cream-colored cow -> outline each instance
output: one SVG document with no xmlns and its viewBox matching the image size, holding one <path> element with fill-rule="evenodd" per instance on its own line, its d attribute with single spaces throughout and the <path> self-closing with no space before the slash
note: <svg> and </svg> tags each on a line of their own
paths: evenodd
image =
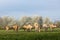
<svg viewBox="0 0 60 40">
<path fill-rule="evenodd" d="M 44 27 L 45 31 L 47 31 L 49 27 L 47 24 L 43 24 L 43 29 Z"/>
<path fill-rule="evenodd" d="M 23 28 L 23 29 L 27 31 L 31 31 L 32 27 L 29 23 L 28 25 L 24 25 Z"/>
<path fill-rule="evenodd" d="M 49 26 L 51 30 L 51 32 L 54 28 L 58 27 L 57 26 L 53 24 L 49 24 Z"/>
<path fill-rule="evenodd" d="M 48 24 L 50 25 L 44 24 L 43 25 L 43 29 L 44 27 L 46 32 L 47 31 L 49 27 L 51 31 L 54 30 L 52 29 L 57 27 L 57 26 L 53 24 Z"/>
<path fill-rule="evenodd" d="M 40 32 L 40 28 L 38 23 L 34 23 L 34 25 L 35 31 L 36 31 Z"/>
<path fill-rule="evenodd" d="M 18 31 L 18 26 L 16 24 L 11 27 L 7 26 L 5 27 L 6 29 L 7 32 L 9 29 L 15 29 L 13 30 Z"/>
<path fill-rule="evenodd" d="M 5 27 L 6 29 L 7 32 L 9 29 L 9 27 L 8 26 Z"/>
<path fill-rule="evenodd" d="M 16 23 L 14 26 L 13 24 L 13 29 L 16 31 L 18 31 L 18 25 Z"/>
</svg>

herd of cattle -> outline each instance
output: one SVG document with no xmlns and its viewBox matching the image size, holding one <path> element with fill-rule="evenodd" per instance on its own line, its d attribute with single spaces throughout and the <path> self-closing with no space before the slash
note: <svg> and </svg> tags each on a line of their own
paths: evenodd
<svg viewBox="0 0 60 40">
<path fill-rule="evenodd" d="M 24 29 L 24 31 L 32 31 L 32 29 L 33 29 L 38 32 L 40 32 L 42 28 L 44 28 L 46 32 L 49 27 L 52 31 L 52 29 L 58 27 L 54 24 L 52 24 L 46 25 L 48 24 L 44 24 L 41 26 L 40 24 L 36 23 L 32 24 L 34 25 L 28 24 L 29 25 L 24 25 L 21 27 L 20 27 L 16 24 L 12 26 L 12 30 L 13 28 L 16 32 L 17 31 L 20 29 Z M 5 27 L 6 31 L 7 31 L 11 28 L 8 26 Z"/>
</svg>

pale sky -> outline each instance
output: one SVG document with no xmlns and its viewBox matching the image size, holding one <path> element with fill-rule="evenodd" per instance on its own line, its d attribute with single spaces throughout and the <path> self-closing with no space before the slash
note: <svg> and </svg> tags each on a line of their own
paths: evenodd
<svg viewBox="0 0 60 40">
<path fill-rule="evenodd" d="M 16 16 L 14 17 L 18 18 L 22 16 L 32 16 L 37 15 L 41 16 L 46 17 L 46 16 L 51 18 L 53 20 L 59 20 L 60 18 L 60 0 L 0 0 L 0 16 Z"/>
</svg>

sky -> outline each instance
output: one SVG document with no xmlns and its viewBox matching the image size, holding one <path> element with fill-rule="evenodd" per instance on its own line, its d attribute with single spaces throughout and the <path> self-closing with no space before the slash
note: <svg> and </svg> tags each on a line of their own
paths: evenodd
<svg viewBox="0 0 60 40">
<path fill-rule="evenodd" d="M 19 18 L 23 16 L 32 16 L 36 15 L 44 17 L 48 17 L 52 19 L 53 20 L 60 20 L 60 0 L 0 0 L 0 16 L 13 16 L 17 18 Z"/>
</svg>

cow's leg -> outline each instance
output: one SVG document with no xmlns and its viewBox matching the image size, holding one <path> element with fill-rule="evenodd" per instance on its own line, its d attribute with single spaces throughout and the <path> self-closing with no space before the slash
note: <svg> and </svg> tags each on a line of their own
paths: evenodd
<svg viewBox="0 0 60 40">
<path fill-rule="evenodd" d="M 25 27 L 24 30 L 25 31 L 26 31 Z"/>
<path fill-rule="evenodd" d="M 38 28 L 38 32 L 41 32 L 42 26 L 43 25 L 39 25 Z"/>
<path fill-rule="evenodd" d="M 30 32 L 31 30 L 33 28 L 30 28 Z"/>
<path fill-rule="evenodd" d="M 9 29 L 9 27 L 6 27 L 6 31 L 10 30 Z"/>
<path fill-rule="evenodd" d="M 35 27 L 35 32 L 39 30 L 37 29 L 39 28 Z"/>
<path fill-rule="evenodd" d="M 16 32 L 16 27 L 15 30 Z"/>
<path fill-rule="evenodd" d="M 52 31 L 52 27 L 50 27 L 51 32 Z"/>
<path fill-rule="evenodd" d="M 45 27 L 45 31 L 49 30 L 48 29 L 48 27 Z"/>
<path fill-rule="evenodd" d="M 18 31 L 18 25 L 17 27 L 17 33 Z"/>
<path fill-rule="evenodd" d="M 14 27 L 13 29 L 18 32 L 18 27 Z"/>
<path fill-rule="evenodd" d="M 16 27 L 12 28 L 16 31 L 17 31 L 17 28 Z"/>
<path fill-rule="evenodd" d="M 42 28 L 38 27 L 38 32 L 42 31 L 40 29 Z"/>
</svg>

